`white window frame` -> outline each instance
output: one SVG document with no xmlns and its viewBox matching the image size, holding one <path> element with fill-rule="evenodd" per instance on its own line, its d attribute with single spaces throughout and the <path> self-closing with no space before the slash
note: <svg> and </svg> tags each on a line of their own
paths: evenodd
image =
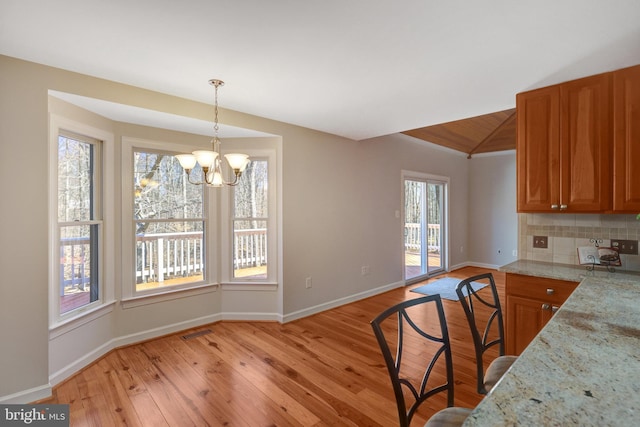
<svg viewBox="0 0 640 427">
<path fill-rule="evenodd" d="M 55 114 L 49 114 L 49 202 L 49 328 L 52 333 L 68 327 L 76 327 L 113 310 L 115 299 L 114 263 L 115 243 L 113 234 L 108 232 L 114 226 L 114 135 L 107 131 Z M 66 131 L 74 134 L 83 135 L 101 142 L 100 182 L 101 188 L 102 219 L 94 222 L 100 224 L 99 259 L 98 300 L 63 314 L 60 313 L 59 279 L 59 243 L 58 202 L 58 136 Z"/>
<path fill-rule="evenodd" d="M 242 152 L 246 153 L 252 158 L 268 161 L 268 207 L 267 230 L 267 254 L 268 260 L 267 277 L 262 279 L 252 279 L 244 277 L 238 278 L 233 277 L 233 217 L 232 213 L 233 205 L 232 201 L 233 187 L 226 186 L 221 189 L 221 251 L 221 284 L 226 288 L 228 284 L 230 288 L 236 290 L 263 290 L 277 288 L 278 280 L 278 271 L 280 264 L 278 256 L 278 238 L 279 234 L 278 227 L 278 202 L 277 198 L 279 185 L 278 174 L 277 154 L 276 149 L 249 149 L 243 148 Z"/>
<path fill-rule="evenodd" d="M 122 137 L 122 144 L 122 260 L 122 301 L 123 308 L 127 308 L 211 292 L 212 288 L 220 285 L 215 281 L 217 270 L 215 260 L 217 249 L 216 241 L 217 233 L 217 228 L 210 213 L 215 211 L 215 197 L 211 197 L 210 192 L 205 189 L 203 205 L 205 259 L 205 267 L 204 280 L 185 284 L 140 291 L 136 290 L 135 275 L 135 221 L 133 217 L 134 190 L 133 173 L 133 154 L 135 150 L 164 152 L 168 154 L 176 154 L 191 151 L 182 144 L 164 141 L 156 141 L 130 137 Z"/>
</svg>

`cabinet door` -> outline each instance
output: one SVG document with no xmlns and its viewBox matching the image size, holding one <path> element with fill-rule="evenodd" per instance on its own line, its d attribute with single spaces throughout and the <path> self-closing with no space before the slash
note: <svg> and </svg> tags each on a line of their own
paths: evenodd
<svg viewBox="0 0 640 427">
<path fill-rule="evenodd" d="M 610 135 L 611 125 L 611 105 L 610 101 L 611 83 L 611 72 L 597 75 L 560 84 L 561 114 L 560 126 L 561 130 L 560 210 L 568 212 L 601 212 L 612 209 L 611 155 L 612 139 Z"/>
<path fill-rule="evenodd" d="M 636 66 L 613 72 L 614 86 L 614 191 L 613 209 L 617 212 L 623 212 L 636 213 L 640 212 L 640 66 Z"/>
<path fill-rule="evenodd" d="M 516 296 L 507 295 L 506 300 L 506 308 L 507 312 L 506 323 L 506 334 L 505 353 L 511 355 L 520 355 L 548 321 L 550 320 L 553 312 L 549 309 L 543 309 L 543 302 L 538 300 Z"/>
<path fill-rule="evenodd" d="M 559 122 L 560 114 L 560 93 L 557 85 L 518 94 L 516 98 L 517 114 L 517 143 L 516 148 L 517 170 L 517 208 L 519 212 L 548 212 L 552 210 L 552 205 L 559 205 L 560 178 L 559 174 L 560 148 L 559 150 L 560 132 Z"/>
</svg>

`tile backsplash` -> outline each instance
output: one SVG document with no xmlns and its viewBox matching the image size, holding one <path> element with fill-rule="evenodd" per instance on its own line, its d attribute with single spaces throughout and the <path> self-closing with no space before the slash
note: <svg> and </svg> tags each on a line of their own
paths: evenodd
<svg viewBox="0 0 640 427">
<path fill-rule="evenodd" d="M 577 246 L 593 246 L 589 239 L 602 239 L 600 246 L 605 247 L 610 246 L 612 239 L 640 240 L 640 220 L 635 219 L 637 215 L 607 214 L 519 214 L 518 251 L 520 259 L 554 262 L 566 264 L 578 265 Z M 621 255 L 622 266 L 616 269 L 640 271 L 640 255 Z M 533 235 L 538 236 L 548 236 L 548 248 L 533 248 Z"/>
</svg>

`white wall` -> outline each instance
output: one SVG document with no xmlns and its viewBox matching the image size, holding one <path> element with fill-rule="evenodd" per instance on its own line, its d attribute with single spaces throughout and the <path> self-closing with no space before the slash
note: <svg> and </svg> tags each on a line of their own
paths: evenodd
<svg viewBox="0 0 640 427">
<path fill-rule="evenodd" d="M 463 265 L 471 259 L 468 238 L 472 237 L 468 228 L 470 163 L 465 156 L 432 146 L 403 135 L 394 135 L 358 142 L 319 132 L 223 109 L 220 115 L 225 124 L 282 136 L 282 217 L 280 280 L 275 291 L 230 291 L 218 288 L 203 297 L 191 297 L 123 309 L 117 302 L 111 311 L 74 330 L 49 337 L 47 316 L 48 304 L 48 186 L 42 182 L 48 163 L 47 91 L 54 90 L 206 120 L 210 120 L 212 106 L 61 70 L 0 56 L 0 174 L 1 187 L 0 235 L 4 244 L 0 246 L 0 343 L 0 402 L 26 402 L 47 396 L 51 385 L 114 346 L 179 329 L 218 320 L 226 313 L 245 314 L 249 317 L 274 314 L 286 321 L 346 302 L 402 285 L 402 231 L 400 219 L 394 216 L 401 203 L 401 170 L 409 170 L 451 177 L 451 247 L 464 250 L 451 250 L 451 265 Z M 201 137 L 180 135 L 167 131 L 115 123 L 112 130 L 118 145 L 122 136 L 184 139 L 190 143 Z M 113 233 L 120 235 L 120 209 L 118 205 Z M 117 205 L 123 195 L 118 177 L 115 184 Z M 112 276 L 118 279 L 121 267 L 117 259 Z M 362 265 L 370 265 L 370 275 L 362 276 Z M 304 285 L 306 277 L 311 277 L 313 285 L 309 290 Z M 116 300 L 121 283 L 116 279 Z M 116 160 L 121 158 L 120 148 L 116 147 Z"/>
<path fill-rule="evenodd" d="M 468 220 L 469 228 L 469 259 L 476 265 L 496 268 L 517 260 L 518 256 L 512 252 L 518 250 L 518 218 L 516 210 L 516 171 L 515 150 L 489 156 L 485 155 L 477 155 L 469 159 L 470 172 Z"/>
</svg>

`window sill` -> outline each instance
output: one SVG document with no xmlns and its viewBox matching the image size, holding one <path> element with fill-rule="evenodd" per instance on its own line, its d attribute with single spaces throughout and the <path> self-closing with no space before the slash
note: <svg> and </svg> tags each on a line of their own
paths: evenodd
<svg viewBox="0 0 640 427">
<path fill-rule="evenodd" d="M 200 286 L 187 288 L 188 289 L 178 289 L 168 290 L 161 293 L 157 293 L 126 298 L 121 299 L 121 305 L 123 309 L 127 309 L 176 299 L 200 295 L 217 291 L 219 284 L 208 284 Z"/>
<path fill-rule="evenodd" d="M 235 282 L 226 282 L 222 284 L 222 290 L 225 291 L 275 291 L 278 287 L 278 283 L 267 283 Z"/>
</svg>

